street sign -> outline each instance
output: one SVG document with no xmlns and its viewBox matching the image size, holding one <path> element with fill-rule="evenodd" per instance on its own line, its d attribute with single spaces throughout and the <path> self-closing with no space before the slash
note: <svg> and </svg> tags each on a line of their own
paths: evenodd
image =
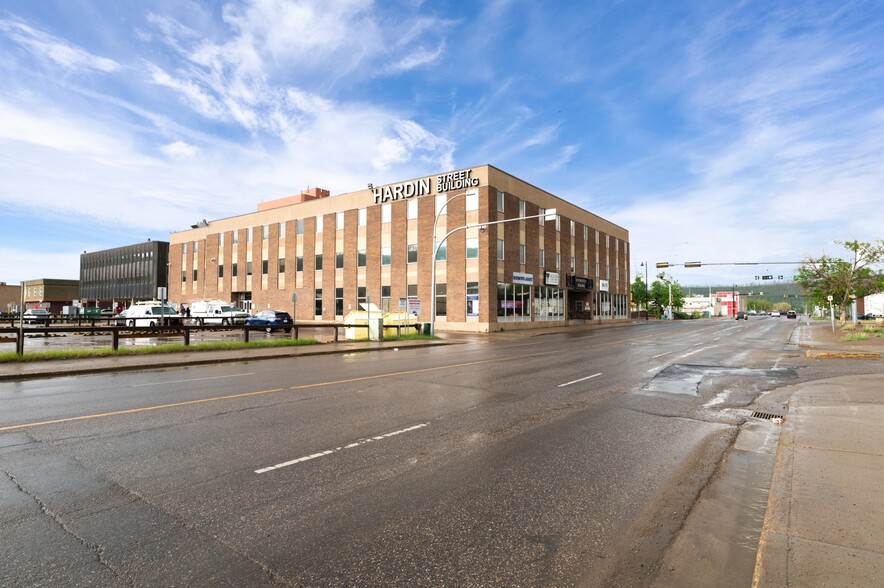
<svg viewBox="0 0 884 588">
<path fill-rule="evenodd" d="M 773 279 L 773 275 L 763 275 L 762 278 L 764 280 L 771 280 Z"/>
</svg>

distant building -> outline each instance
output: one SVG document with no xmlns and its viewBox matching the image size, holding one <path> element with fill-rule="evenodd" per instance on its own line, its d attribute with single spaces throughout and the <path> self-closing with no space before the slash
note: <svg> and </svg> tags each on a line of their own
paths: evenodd
<svg viewBox="0 0 884 588">
<path fill-rule="evenodd" d="M 42 279 L 27 280 L 22 282 L 25 292 L 24 297 L 25 309 L 44 309 L 53 314 L 62 314 L 64 306 L 71 306 L 79 297 L 79 282 L 75 280 L 40 278 Z"/>
<path fill-rule="evenodd" d="M 88 253 L 84 252 L 80 257 L 80 285 L 79 296 L 84 306 L 96 306 L 109 309 L 112 305 L 118 306 L 128 302 L 156 298 L 158 287 L 168 287 L 168 263 L 169 243 L 164 241 L 155 241 L 149 240 L 141 243 Z"/>
<path fill-rule="evenodd" d="M 13 313 L 17 311 L 21 300 L 21 285 L 8 285 L 4 282 L 0 282 L 0 313 Z"/>
<path fill-rule="evenodd" d="M 722 291 L 715 293 L 716 303 L 720 305 L 717 315 L 722 316 L 735 316 L 737 311 L 747 311 L 747 300 L 737 291 Z"/>
</svg>

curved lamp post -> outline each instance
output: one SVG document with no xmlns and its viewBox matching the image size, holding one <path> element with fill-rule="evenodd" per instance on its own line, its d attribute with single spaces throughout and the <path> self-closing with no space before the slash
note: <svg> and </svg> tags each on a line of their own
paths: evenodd
<svg viewBox="0 0 884 588">
<path fill-rule="evenodd" d="M 507 223 L 517 221 L 543 217 L 547 220 L 554 220 L 556 216 L 556 208 L 546 209 L 544 213 L 536 215 L 515 217 L 515 218 L 496 221 L 484 222 L 468 224 L 450 230 L 440 241 L 436 242 L 436 232 L 438 220 L 442 212 L 449 203 L 456 198 L 470 193 L 474 191 L 477 193 L 479 191 L 472 189 L 456 195 L 450 198 L 439 210 L 434 221 L 433 237 L 434 243 L 431 274 L 431 294 L 430 331 L 433 336 L 435 332 L 436 306 L 436 258 L 439 250 L 451 235 L 459 231 L 471 228 L 479 228 L 484 230 L 487 226 Z"/>
</svg>

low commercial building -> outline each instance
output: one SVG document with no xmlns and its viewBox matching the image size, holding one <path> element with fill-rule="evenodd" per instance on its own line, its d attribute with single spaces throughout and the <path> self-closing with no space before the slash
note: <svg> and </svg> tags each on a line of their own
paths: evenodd
<svg viewBox="0 0 884 588">
<path fill-rule="evenodd" d="M 66 306 L 71 306 L 79 297 L 79 282 L 75 280 L 40 278 L 42 279 L 26 280 L 21 283 L 25 290 L 24 297 L 25 309 L 45 309 L 51 314 L 61 314 Z"/>
<path fill-rule="evenodd" d="M 21 302 L 21 285 L 9 285 L 4 282 L 0 282 L 0 313 L 5 314 L 13 314 L 17 313 Z"/>
<path fill-rule="evenodd" d="M 595 320 L 627 319 L 629 308 L 629 231 L 489 164 L 337 195 L 316 188 L 291 197 L 260 204 L 256 212 L 201 223 L 170 235 L 170 299 L 185 303 L 197 300 L 224 299 L 251 310 L 277 309 L 294 311 L 297 322 L 342 320 L 347 313 L 370 301 L 386 311 L 409 310 L 422 322 L 434 322 L 436 329 L 481 332 L 546 325 L 565 325 Z"/>
</svg>

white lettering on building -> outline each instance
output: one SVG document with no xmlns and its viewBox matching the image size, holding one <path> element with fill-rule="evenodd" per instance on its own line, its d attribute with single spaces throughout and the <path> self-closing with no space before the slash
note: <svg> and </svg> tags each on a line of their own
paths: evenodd
<svg viewBox="0 0 884 588">
<path fill-rule="evenodd" d="M 432 194 L 430 177 L 417 180 L 379 187 L 371 187 L 375 204 L 423 196 Z M 479 186 L 479 178 L 473 177 L 473 170 L 469 169 L 438 175 L 435 179 L 435 193 L 444 193 Z"/>
</svg>

